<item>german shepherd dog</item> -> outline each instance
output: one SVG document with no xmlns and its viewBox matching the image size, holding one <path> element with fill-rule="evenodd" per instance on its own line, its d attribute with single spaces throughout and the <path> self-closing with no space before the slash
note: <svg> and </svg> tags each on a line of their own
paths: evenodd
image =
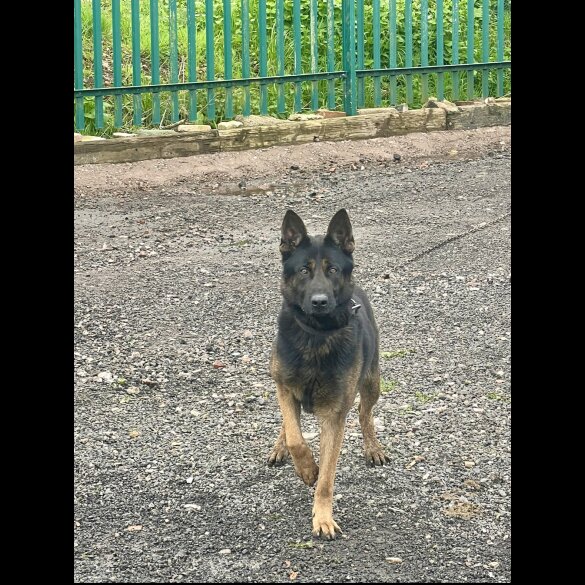
<svg viewBox="0 0 585 585">
<path fill-rule="evenodd" d="M 389 461 L 375 435 L 372 411 L 380 392 L 379 355 L 379 334 L 370 304 L 364 291 L 355 285 L 352 279 L 354 242 L 351 224 L 346 209 L 341 209 L 332 218 L 325 236 L 309 236 L 301 218 L 291 210 L 287 211 L 282 224 L 280 249 L 283 268 L 281 287 L 283 302 L 278 321 L 278 332 L 273 344 L 270 360 L 270 372 L 277 385 L 277 396 L 283 420 L 281 431 L 268 460 L 268 466 L 283 464 L 290 454 L 296 472 L 306 485 L 312 486 L 319 479 L 315 492 L 313 510 L 313 535 L 333 540 L 341 530 L 331 514 L 336 467 L 343 440 L 345 421 L 358 392 L 360 393 L 359 418 L 363 436 L 366 461 L 368 466 L 383 465 Z M 307 412 L 316 414 L 320 422 L 320 450 L 319 467 L 301 433 L 300 420 L 301 406 Z"/>
</svg>

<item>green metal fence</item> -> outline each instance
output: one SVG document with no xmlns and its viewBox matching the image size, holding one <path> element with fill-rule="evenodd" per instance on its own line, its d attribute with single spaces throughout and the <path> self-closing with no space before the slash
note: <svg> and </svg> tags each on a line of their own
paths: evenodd
<svg viewBox="0 0 585 585">
<path fill-rule="evenodd" d="M 359 108 L 404 104 L 420 107 L 430 95 L 453 100 L 503 95 L 511 91 L 510 0 L 269 0 L 74 0 L 74 80 L 75 126 L 78 130 L 101 133 L 134 126 L 162 126 L 183 120 L 215 123 L 242 114 L 258 113 L 276 115 L 327 108 L 344 110 L 350 116 Z"/>
</svg>

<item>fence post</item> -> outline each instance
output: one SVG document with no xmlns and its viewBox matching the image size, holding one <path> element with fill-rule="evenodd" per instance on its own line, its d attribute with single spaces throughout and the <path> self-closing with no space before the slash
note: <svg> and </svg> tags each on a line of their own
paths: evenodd
<svg viewBox="0 0 585 585">
<path fill-rule="evenodd" d="M 342 37 L 343 59 L 343 69 L 345 73 L 344 86 L 344 108 L 347 115 L 355 115 L 357 112 L 357 94 L 356 71 L 355 19 L 355 0 L 342 0 Z"/>
</svg>

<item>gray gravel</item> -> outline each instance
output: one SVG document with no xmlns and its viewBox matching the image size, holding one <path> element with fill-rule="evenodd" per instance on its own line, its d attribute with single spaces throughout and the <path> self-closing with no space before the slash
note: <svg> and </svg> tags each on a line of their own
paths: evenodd
<svg viewBox="0 0 585 585">
<path fill-rule="evenodd" d="M 87 196 L 78 191 L 75 200 L 75 582 L 510 582 L 510 218 L 450 242 L 397 270 L 392 269 L 436 244 L 507 213 L 510 201 L 510 153 L 492 151 L 472 160 L 397 163 L 362 159 L 344 167 L 290 170 L 263 179 L 262 188 L 247 179 L 246 188 L 218 194 L 204 180 L 136 191 L 121 188 Z M 279 233 L 282 216 L 289 206 L 302 216 L 311 233 L 322 232 L 336 209 L 347 207 L 354 227 L 356 279 L 369 294 L 381 332 L 382 368 L 385 390 L 374 412 L 381 440 L 391 458 L 391 465 L 373 470 L 365 467 L 356 409 L 349 416 L 336 479 L 334 514 L 345 535 L 333 543 L 311 539 L 312 490 L 303 485 L 290 464 L 276 470 L 264 464 L 280 428 L 280 417 L 267 364 L 279 306 Z M 312 415 L 303 416 L 303 430 L 313 434 L 318 430 Z M 318 435 L 309 440 L 318 456 Z"/>
</svg>

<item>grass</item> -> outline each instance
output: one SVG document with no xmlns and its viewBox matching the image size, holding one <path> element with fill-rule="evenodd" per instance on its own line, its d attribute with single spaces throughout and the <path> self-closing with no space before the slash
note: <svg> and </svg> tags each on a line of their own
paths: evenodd
<svg viewBox="0 0 585 585">
<path fill-rule="evenodd" d="M 208 91 L 196 91 L 196 108 L 190 112 L 189 92 L 178 92 L 178 110 L 173 112 L 172 97 L 168 91 L 160 94 L 161 126 L 182 119 L 214 124 L 226 118 L 226 90 L 218 89 L 213 92 L 216 112 L 213 119 L 208 119 Z M 118 129 L 114 122 L 114 102 L 112 97 L 104 97 L 104 129 L 96 128 L 95 98 L 84 99 L 85 127 L 83 132 L 106 136 L 117 130 L 133 131 L 133 96 L 122 96 L 122 124 Z M 89 88 L 94 84 L 93 26 L 91 0 L 81 0 L 82 51 L 84 87 Z M 188 47 L 186 0 L 177 0 L 177 78 L 179 82 L 189 81 L 190 57 Z M 113 86 L 113 35 L 111 13 L 111 0 L 102 0 L 101 24 L 102 34 L 102 69 L 105 86 Z M 130 0 L 121 0 L 121 72 L 123 85 L 132 85 L 132 33 Z M 168 0 L 159 0 L 160 83 L 171 83 L 171 47 Z M 140 51 L 141 71 L 140 84 L 150 84 L 152 79 L 151 60 L 150 2 L 142 1 L 140 5 Z M 195 54 L 194 59 L 197 80 L 205 80 L 207 74 L 205 16 L 205 0 L 195 0 L 196 12 Z M 241 2 L 232 0 L 231 7 L 233 78 L 242 77 L 242 33 Z M 216 80 L 224 76 L 223 2 L 215 0 L 213 12 L 214 33 L 213 48 Z M 276 0 L 267 0 L 267 72 L 268 76 L 278 75 L 276 17 Z M 292 2 L 284 2 L 284 70 L 287 75 L 295 72 Z M 258 2 L 252 1 L 250 5 L 250 77 L 260 75 Z M 310 31 L 310 2 L 302 1 L 301 9 L 301 71 L 311 72 Z M 277 111 L 277 84 L 267 85 L 268 99 L 267 115 L 283 117 L 294 111 L 294 85 L 289 83 L 284 86 L 285 106 L 284 111 Z M 321 1 L 317 18 L 318 71 L 327 71 L 327 23 L 325 3 Z M 372 23 L 373 17 L 372 0 L 364 0 L 365 35 L 363 41 L 364 69 L 374 68 Z M 444 0 L 444 63 L 451 63 L 453 58 L 452 0 Z M 396 61 L 399 68 L 406 64 L 404 14 L 404 0 L 398 0 Z M 341 0 L 334 0 L 334 70 L 342 70 L 341 35 Z M 444 74 L 445 98 L 453 99 L 455 86 L 459 91 L 460 99 L 467 99 L 467 74 Z M 381 2 L 380 28 L 382 32 L 380 46 L 382 67 L 389 67 L 388 3 Z M 421 26 L 420 2 L 413 1 L 413 62 L 414 66 L 421 64 Z M 467 2 L 459 1 L 459 43 L 456 51 L 460 63 L 466 62 Z M 428 63 L 437 63 L 435 2 L 430 1 L 428 24 Z M 474 14 L 474 61 L 482 61 L 481 2 L 476 0 Z M 374 80 L 370 78 L 358 83 L 360 102 L 357 107 L 374 107 Z M 140 101 L 142 108 L 141 126 L 152 126 L 153 94 L 141 94 Z M 489 60 L 497 60 L 495 7 L 489 21 Z M 422 75 L 412 77 L 413 97 L 410 106 L 421 106 L 424 102 Z M 243 113 L 246 91 L 242 88 L 233 88 L 233 115 Z M 504 15 L 505 44 L 504 59 L 511 59 L 510 31 L 511 25 L 510 13 L 507 9 Z M 302 83 L 301 110 L 310 111 L 312 82 Z M 390 83 L 388 78 L 381 78 L 381 105 L 390 105 Z M 396 103 L 406 102 L 406 81 L 404 76 L 398 76 Z M 252 86 L 250 96 L 252 113 L 260 113 L 260 89 Z M 341 109 L 343 101 L 343 82 L 336 79 L 334 108 Z M 317 85 L 319 92 L 319 107 L 326 106 L 328 81 L 319 81 Z M 427 75 L 428 95 L 437 95 L 437 74 Z M 474 94 L 481 97 L 482 72 L 477 70 L 473 76 Z M 497 72 L 490 71 L 488 77 L 490 95 L 496 95 Z M 510 92 L 511 74 L 508 69 L 504 74 L 504 93 Z"/>
<path fill-rule="evenodd" d="M 505 402 L 510 401 L 510 398 L 506 396 L 502 393 L 500 392 L 492 391 L 487 394 L 487 398 L 491 400 L 501 401 Z"/>
<path fill-rule="evenodd" d="M 415 391 L 415 399 L 422 404 L 425 404 L 435 399 L 435 395 L 431 394 L 429 394 L 419 391 Z"/>
<path fill-rule="evenodd" d="M 299 549 L 310 549 L 314 548 L 314 544 L 312 540 L 308 540 L 310 541 L 302 542 L 289 542 L 289 547 Z"/>
<path fill-rule="evenodd" d="M 415 352 L 417 350 L 411 349 L 400 349 L 392 351 L 385 351 L 381 352 L 381 357 L 385 359 L 391 359 L 399 357 L 405 357 L 405 356 Z"/>
<path fill-rule="evenodd" d="M 380 383 L 380 390 L 381 394 L 386 394 L 394 390 L 397 384 L 397 382 L 393 380 L 388 380 L 384 378 L 381 378 Z"/>
</svg>

